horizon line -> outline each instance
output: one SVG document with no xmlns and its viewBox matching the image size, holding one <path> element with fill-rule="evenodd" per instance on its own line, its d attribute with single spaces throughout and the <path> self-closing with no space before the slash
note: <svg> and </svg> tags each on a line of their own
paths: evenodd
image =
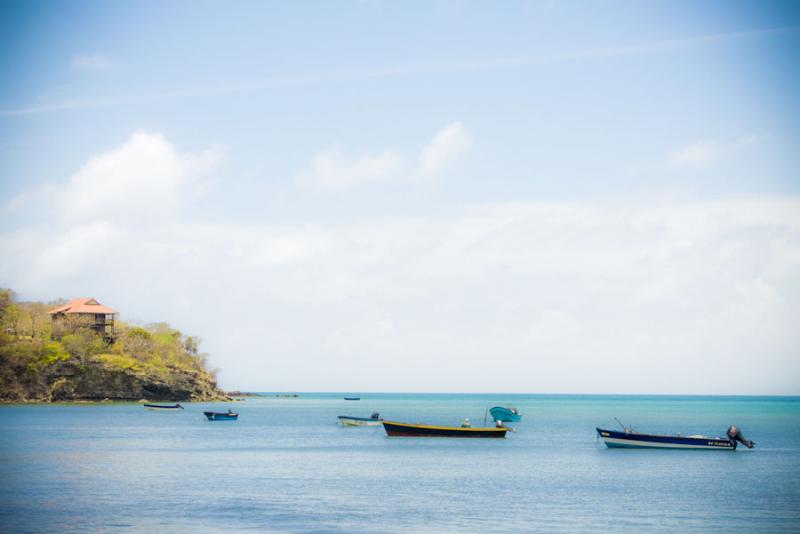
<svg viewBox="0 0 800 534">
<path fill-rule="evenodd" d="M 739 394 L 717 393 L 573 393 L 565 393 L 543 392 L 536 393 L 524 392 L 458 392 L 426 391 L 413 392 L 405 391 L 355 391 L 351 390 L 331 391 L 289 390 L 271 390 L 257 391 L 249 389 L 240 389 L 234 388 L 229 390 L 225 389 L 226 393 L 236 392 L 244 394 L 255 394 L 259 395 L 266 394 L 309 394 L 346 395 L 350 394 L 365 395 L 498 395 L 560 396 L 625 396 L 676 397 L 709 397 L 764 398 L 762 397 L 800 399 L 800 393 L 794 394 Z"/>
</svg>

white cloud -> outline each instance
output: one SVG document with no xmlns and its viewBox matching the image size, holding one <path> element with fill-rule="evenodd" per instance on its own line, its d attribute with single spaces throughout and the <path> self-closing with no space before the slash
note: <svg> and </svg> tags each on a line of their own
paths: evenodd
<svg viewBox="0 0 800 534">
<path fill-rule="evenodd" d="M 179 207 L 183 198 L 222 160 L 223 152 L 218 149 L 210 149 L 198 154 L 180 154 L 159 134 L 137 131 L 120 147 L 90 158 L 88 162 L 72 176 L 66 186 L 53 196 L 56 200 L 55 209 L 60 219 L 71 222 L 102 220 L 136 219 L 142 221 L 160 219 Z"/>
<path fill-rule="evenodd" d="M 138 197 L 167 211 L 156 226 L 145 224 L 143 218 L 117 217 L 94 200 L 80 219 L 55 217 L 0 234 L 0 280 L 30 299 L 91 295 L 122 311 L 123 319 L 168 320 L 187 332 L 202 335 L 226 387 L 251 389 L 582 392 L 713 393 L 799 393 L 795 378 L 800 372 L 795 321 L 800 314 L 800 201 L 795 197 L 724 198 L 714 201 L 642 203 L 640 198 L 557 203 L 539 202 L 464 207 L 441 216 L 381 217 L 325 226 L 215 223 L 196 223 L 169 208 L 176 198 L 191 193 L 197 157 L 179 156 L 161 136 L 142 134 L 121 147 L 91 159 L 67 185 L 56 187 L 56 198 L 69 192 L 73 202 L 82 202 L 74 188 L 87 193 L 109 175 L 153 191 L 163 185 L 173 200 L 156 190 Z M 130 165 L 151 170 L 159 179 L 137 178 Z M 105 202 L 139 194 L 128 184 Z"/>
<path fill-rule="evenodd" d="M 709 164 L 717 160 L 720 155 L 721 149 L 719 143 L 709 142 L 697 142 L 675 151 L 669 157 L 669 162 L 674 165 L 683 166 L 693 166 Z"/>
<path fill-rule="evenodd" d="M 363 154 L 350 161 L 340 150 L 331 148 L 318 152 L 304 170 L 299 172 L 295 179 L 297 183 L 307 187 L 328 190 L 340 190 L 363 184 L 388 181 L 398 176 L 406 166 L 406 160 L 403 155 L 395 151 L 387 149 L 377 154 Z"/>
<path fill-rule="evenodd" d="M 423 175 L 435 175 L 444 171 L 471 147 L 471 139 L 464 125 L 460 122 L 454 122 L 439 131 L 428 145 L 424 147 L 419 159 L 419 172 Z"/>
<path fill-rule="evenodd" d="M 362 154 L 350 160 L 340 149 L 330 148 L 322 151 L 315 155 L 306 167 L 295 175 L 295 182 L 305 188 L 324 190 L 342 190 L 370 183 L 382 183 L 404 179 L 410 181 L 416 177 L 427 178 L 438 175 L 448 170 L 471 146 L 470 136 L 462 123 L 454 122 L 437 132 L 429 144 L 423 147 L 415 169 L 411 169 L 408 163 L 409 158 L 395 150 L 387 149 L 375 154 Z"/>
<path fill-rule="evenodd" d="M 109 254 L 111 248 L 118 245 L 120 234 L 119 230 L 109 223 L 101 221 L 93 222 L 67 227 L 64 231 L 57 235 L 58 239 L 53 241 L 45 248 L 41 252 L 29 266 L 29 275 L 47 277 L 55 275 L 59 278 L 76 276 L 92 265 L 102 265 L 105 257 Z M 53 266 L 57 266 L 57 272 L 54 272 Z"/>
<path fill-rule="evenodd" d="M 670 153 L 666 161 L 671 165 L 677 167 L 706 167 L 724 160 L 732 160 L 749 151 L 757 150 L 765 140 L 763 135 L 758 135 L 750 133 L 739 137 L 722 140 L 694 142 Z"/>
<path fill-rule="evenodd" d="M 72 58 L 70 65 L 74 68 L 89 70 L 103 70 L 110 69 L 113 65 L 112 61 L 103 55 L 95 54 L 93 55 L 79 55 Z"/>
</svg>

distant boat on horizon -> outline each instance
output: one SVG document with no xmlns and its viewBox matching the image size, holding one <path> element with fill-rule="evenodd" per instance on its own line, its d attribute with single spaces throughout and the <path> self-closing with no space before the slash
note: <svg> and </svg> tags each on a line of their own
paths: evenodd
<svg viewBox="0 0 800 534">
<path fill-rule="evenodd" d="M 344 397 L 344 400 L 351 401 L 357 401 L 361 400 L 360 397 Z"/>
</svg>

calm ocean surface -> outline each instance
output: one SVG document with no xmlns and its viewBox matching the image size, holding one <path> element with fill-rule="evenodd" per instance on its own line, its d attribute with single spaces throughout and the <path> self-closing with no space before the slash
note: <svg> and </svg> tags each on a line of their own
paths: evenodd
<svg viewBox="0 0 800 534">
<path fill-rule="evenodd" d="M 259 398 L 231 404 L 190 404 L 180 413 L 149 412 L 136 404 L 1 406 L 0 415 L 0 532 L 223 532 L 566 531 L 615 530 L 644 531 L 733 529 L 754 532 L 800 532 L 800 398 L 598 396 L 361 394 L 361 402 L 343 401 L 343 394 L 308 394 L 295 398 Z M 506 440 L 460 440 L 386 437 L 382 428 L 342 428 L 336 425 L 336 415 L 366 416 L 377 410 L 388 420 L 458 424 L 464 416 L 481 423 L 486 407 L 498 404 L 517 406 L 524 416 Z M 758 446 L 751 451 L 690 451 L 610 450 L 596 440 L 594 426 L 615 426 L 614 416 L 642 431 L 722 434 L 734 423 Z M 230 408 L 242 414 L 237 422 L 208 422 L 201 410 Z"/>
</svg>

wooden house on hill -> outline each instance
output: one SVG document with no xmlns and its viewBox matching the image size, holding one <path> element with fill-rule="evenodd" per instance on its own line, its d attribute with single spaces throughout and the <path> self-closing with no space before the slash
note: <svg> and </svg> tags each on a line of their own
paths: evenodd
<svg viewBox="0 0 800 534">
<path fill-rule="evenodd" d="M 113 339 L 115 334 L 114 327 L 114 319 L 117 311 L 101 304 L 96 299 L 87 297 L 72 300 L 66 304 L 49 310 L 54 329 L 54 333 L 84 327 L 95 331 L 106 339 Z"/>
</svg>

